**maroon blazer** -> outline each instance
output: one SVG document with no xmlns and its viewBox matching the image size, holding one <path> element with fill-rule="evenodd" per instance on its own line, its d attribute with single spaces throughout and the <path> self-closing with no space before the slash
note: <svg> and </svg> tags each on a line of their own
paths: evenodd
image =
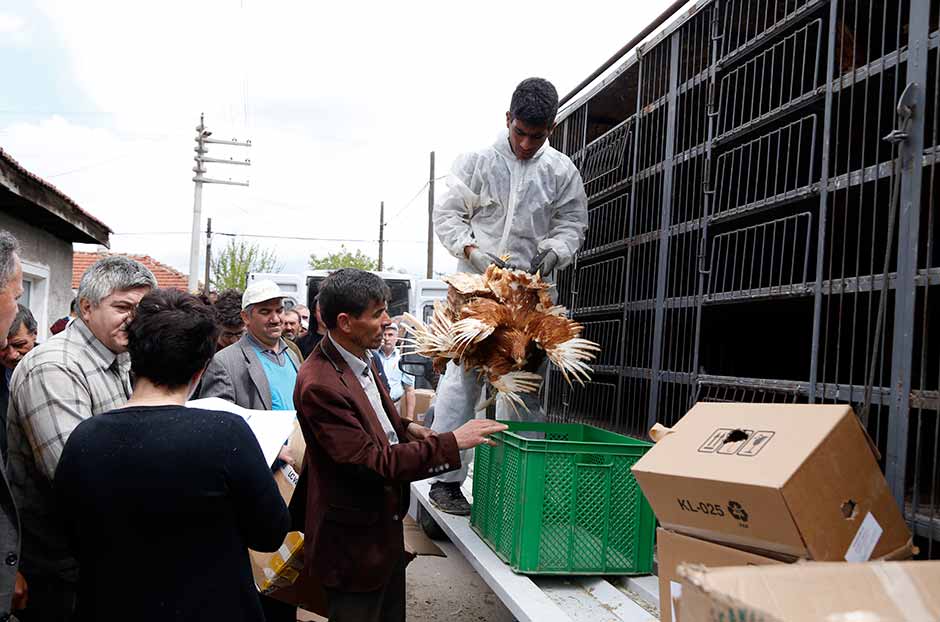
<svg viewBox="0 0 940 622">
<path fill-rule="evenodd" d="M 351 592 L 373 591 L 385 584 L 404 555 L 402 519 L 409 509 L 410 483 L 460 467 L 460 459 L 454 433 L 442 433 L 422 441 L 408 441 L 405 432 L 408 422 L 400 417 L 384 386 L 376 378 L 374 363 L 371 372 L 380 392 L 385 410 L 401 442 L 390 447 L 385 433 L 364 391 L 355 375 L 329 338 L 323 338 L 301 367 L 295 384 L 294 402 L 307 447 L 305 458 L 306 483 L 305 566 L 324 586 Z"/>
</svg>

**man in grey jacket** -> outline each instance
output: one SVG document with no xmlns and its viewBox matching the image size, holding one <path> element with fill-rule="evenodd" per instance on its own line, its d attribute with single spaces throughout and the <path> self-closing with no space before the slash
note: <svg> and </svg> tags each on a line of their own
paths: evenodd
<svg viewBox="0 0 940 622">
<path fill-rule="evenodd" d="M 20 549 L 20 528 L 18 512 L 7 481 L 4 468 L 0 468 L 0 554 L 5 562 L 0 567 L 0 622 L 14 619 L 11 611 L 25 607 L 27 598 L 27 584 L 18 570 Z M 23 292 L 22 281 L 22 270 L 18 254 L 18 245 L 16 239 L 8 232 L 0 230 L 0 349 L 7 347 L 6 336 L 17 312 L 17 301 Z"/>
<path fill-rule="evenodd" d="M 282 337 L 283 295 L 274 281 L 255 281 L 243 293 L 241 314 L 248 331 L 234 344 L 217 352 L 204 374 L 198 394 L 199 398 L 218 397 L 234 403 L 244 408 L 260 410 L 293 410 L 293 387 L 301 362 Z"/>
</svg>

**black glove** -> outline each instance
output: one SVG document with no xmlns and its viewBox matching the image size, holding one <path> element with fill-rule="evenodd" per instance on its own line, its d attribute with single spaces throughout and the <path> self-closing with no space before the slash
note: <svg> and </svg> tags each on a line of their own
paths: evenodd
<svg viewBox="0 0 940 622">
<path fill-rule="evenodd" d="M 532 261 L 529 270 L 533 274 L 538 273 L 544 277 L 549 275 L 555 268 L 558 262 L 558 256 L 553 250 L 545 250 L 535 256 Z"/>
<path fill-rule="evenodd" d="M 499 268 L 512 270 L 517 268 L 511 264 L 506 262 L 492 254 L 481 250 L 475 247 L 471 252 L 468 258 L 469 263 L 480 273 L 484 273 L 491 264 Z"/>
</svg>

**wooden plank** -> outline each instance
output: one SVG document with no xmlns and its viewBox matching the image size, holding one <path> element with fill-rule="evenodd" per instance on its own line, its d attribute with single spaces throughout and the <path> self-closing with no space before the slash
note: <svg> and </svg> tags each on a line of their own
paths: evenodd
<svg viewBox="0 0 940 622">
<path fill-rule="evenodd" d="M 606 610 L 624 622 L 655 622 L 658 618 L 635 602 L 625 593 L 621 591 L 607 581 L 599 577 L 580 577 L 575 579 L 587 593 Z"/>
<path fill-rule="evenodd" d="M 622 582 L 625 587 L 638 595 L 648 605 L 657 609 L 659 608 L 659 588 L 658 577 L 654 575 L 645 575 L 634 577 L 625 577 Z"/>
</svg>

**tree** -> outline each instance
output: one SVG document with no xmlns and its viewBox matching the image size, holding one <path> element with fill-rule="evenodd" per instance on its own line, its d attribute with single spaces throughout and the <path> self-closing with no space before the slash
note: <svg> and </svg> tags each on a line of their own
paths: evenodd
<svg viewBox="0 0 940 622">
<path fill-rule="evenodd" d="M 340 251 L 320 257 L 315 254 L 311 254 L 309 259 L 308 264 L 311 269 L 325 269 L 358 268 L 363 270 L 372 271 L 377 270 L 378 265 L 376 261 L 358 249 L 354 253 L 346 249 L 345 245 L 341 245 Z"/>
<path fill-rule="evenodd" d="M 278 262 L 275 253 L 256 244 L 240 240 L 232 239 L 212 261 L 211 285 L 215 290 L 220 291 L 231 288 L 242 290 L 246 287 L 248 274 L 252 272 L 277 272 L 283 270 L 283 265 Z"/>
</svg>

